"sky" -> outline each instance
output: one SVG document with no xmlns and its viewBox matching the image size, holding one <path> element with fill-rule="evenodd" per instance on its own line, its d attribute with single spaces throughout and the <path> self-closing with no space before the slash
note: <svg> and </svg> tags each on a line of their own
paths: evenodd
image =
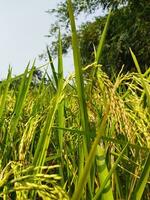
<svg viewBox="0 0 150 200">
<path fill-rule="evenodd" d="M 9 64 L 13 69 L 13 75 L 19 74 L 23 72 L 28 62 L 32 62 L 36 58 L 37 64 L 41 64 L 38 59 L 38 55 L 42 53 L 45 49 L 46 45 L 49 44 L 49 39 L 44 36 L 48 34 L 48 31 L 51 23 L 56 19 L 45 12 L 49 9 L 54 8 L 57 4 L 58 0 L 0 0 L 0 79 L 4 79 L 7 73 Z"/>
<path fill-rule="evenodd" d="M 0 0 L 0 80 L 6 78 L 9 65 L 13 68 L 13 75 L 18 75 L 24 71 L 29 61 L 32 63 L 36 57 L 36 65 L 38 66 L 43 64 L 43 61 L 40 61 L 38 58 L 39 55 L 44 52 L 47 44 L 50 44 L 50 39 L 44 36 L 48 34 L 48 32 L 51 24 L 55 22 L 56 19 L 51 15 L 46 12 L 48 9 L 55 8 L 58 2 L 62 0 Z M 73 64 L 72 55 L 71 53 L 65 56 L 64 63 L 64 70 L 66 75 L 73 71 Z M 81 19 L 84 17 L 80 17 L 80 21 Z"/>
</svg>

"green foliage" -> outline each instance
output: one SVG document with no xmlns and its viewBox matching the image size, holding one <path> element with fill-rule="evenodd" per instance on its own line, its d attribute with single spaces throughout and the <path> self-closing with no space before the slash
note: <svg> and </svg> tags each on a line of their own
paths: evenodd
<svg viewBox="0 0 150 200">
<path fill-rule="evenodd" d="M 36 198 L 51 199 L 68 199 L 70 195 L 74 199 L 79 196 L 78 191 L 83 199 L 99 199 L 99 196 L 111 195 L 112 189 L 114 198 L 118 200 L 124 198 L 132 199 L 133 192 L 136 198 L 148 199 L 149 185 L 149 149 L 150 145 L 149 134 L 149 125 L 150 115 L 148 111 L 148 103 L 145 99 L 145 90 L 142 84 L 144 80 L 149 95 L 150 75 L 148 71 L 141 78 L 138 73 L 134 73 L 123 75 L 119 75 L 114 83 L 111 82 L 106 74 L 100 69 L 102 68 L 98 65 L 97 74 L 97 78 L 91 94 L 88 93 L 88 88 L 90 81 L 84 77 L 86 81 L 84 92 L 86 97 L 86 104 L 90 126 L 90 139 L 86 146 L 90 147 L 88 155 L 83 148 L 83 139 L 86 132 L 82 129 L 81 120 L 81 112 L 79 102 L 77 96 L 77 85 L 73 83 L 75 78 L 71 77 L 67 80 L 64 80 L 63 91 L 57 94 L 51 83 L 43 84 L 43 81 L 38 87 L 29 87 L 25 99 L 20 97 L 18 90 L 13 88 L 8 85 L 13 80 L 9 74 L 8 79 L 0 84 L 0 103 L 3 109 L 1 117 L 0 136 L 1 136 L 0 147 L 1 160 L 0 173 L 0 199 L 33 199 L 33 191 L 35 191 Z M 20 105 L 24 102 L 16 127 L 14 131 L 14 141 L 11 140 L 11 134 L 10 130 L 13 111 L 19 97 L 21 102 L 16 105 Z M 3 157 L 4 149 L 6 153 L 10 152 L 10 140 L 11 142 L 11 154 Z M 83 70 L 83 73 L 94 67 L 94 64 Z M 97 144 L 101 145 L 101 151 L 97 150 Z M 61 111 L 64 105 L 64 116 Z M 57 109 L 60 113 L 59 120 L 57 111 Z M 68 80 L 73 80 L 72 85 Z M 64 124 L 61 124 L 61 120 L 64 120 Z M 63 136 L 59 130 L 63 130 Z M 28 83 L 28 79 L 25 80 L 26 84 Z M 94 125 L 97 128 L 95 133 Z M 110 191 L 107 190 L 108 184 Z M 77 185 L 82 191 L 78 190 Z"/>
<path fill-rule="evenodd" d="M 71 195 L 73 200 L 80 195 L 84 199 L 99 199 L 99 196 L 118 200 L 122 198 L 134 199 L 148 199 L 149 185 L 149 150 L 150 146 L 149 133 L 149 125 L 150 115 L 148 111 L 148 101 L 145 101 L 145 89 L 142 82 L 146 84 L 148 94 L 149 94 L 150 76 L 149 72 L 141 76 L 138 72 L 124 75 L 119 75 L 113 84 L 106 75 L 98 64 L 97 77 L 97 78 L 91 94 L 87 93 L 90 81 L 86 79 L 85 90 L 85 94 L 87 98 L 86 103 L 90 126 L 90 140 L 86 144 L 90 149 L 88 155 L 83 148 L 84 135 L 87 134 L 83 129 L 81 123 L 81 112 L 79 102 L 77 96 L 77 85 L 73 83 L 75 78 L 71 77 L 67 80 L 64 80 L 63 87 L 63 91 L 59 90 L 59 95 L 51 85 L 51 83 L 43 84 L 43 81 L 38 87 L 29 87 L 25 99 L 20 97 L 18 88 L 15 89 L 10 87 L 10 83 L 13 79 L 8 74 L 8 79 L 0 84 L 1 92 L 0 104 L 3 105 L 3 111 L 1 117 L 1 139 L 0 148 L 1 158 L 4 152 L 10 152 L 10 140 L 12 145 L 11 153 L 1 159 L 0 173 L 0 199 L 35 199 L 32 197 L 47 199 L 68 199 Z M 18 100 L 24 103 L 14 133 L 14 141 L 11 140 L 10 130 L 13 111 Z M 64 107 L 64 114 L 60 111 Z M 73 80 L 72 85 L 68 80 Z M 86 68 L 83 73 L 90 69 Z M 93 68 L 94 64 L 88 67 Z M 28 79 L 25 80 L 26 84 L 28 83 Z M 93 124 L 95 125 L 96 129 L 94 129 Z M 26 71 L 22 78 L 26 75 Z M 61 120 L 64 120 L 63 125 Z M 59 112 L 59 117 L 57 111 Z"/>
<path fill-rule="evenodd" d="M 112 14 L 109 28 L 102 56 L 100 62 L 104 66 L 104 70 L 110 75 L 120 71 L 124 64 L 124 72 L 131 71 L 135 71 L 134 64 L 130 55 L 129 48 L 133 48 L 132 49 L 138 58 L 139 63 L 143 73 L 150 65 L 149 57 L 150 47 L 150 39 L 149 35 L 150 29 L 150 19 L 149 15 L 150 11 L 150 5 L 147 0 L 133 1 L 135 0 L 121 1 L 113 1 L 109 0 L 105 1 L 101 0 L 93 1 L 74 1 L 74 6 L 76 17 L 83 11 L 87 13 L 93 12 L 99 8 L 100 5 L 104 8 L 114 7 Z M 99 41 L 99 35 L 101 35 L 103 29 L 106 21 L 106 16 L 99 16 L 93 21 L 84 23 L 79 29 L 78 34 L 79 40 L 80 38 L 81 60 L 83 65 L 87 65 L 94 61 L 94 47 L 97 48 Z M 54 14 L 59 13 L 58 21 L 63 21 L 63 26 L 65 21 L 68 28 L 68 16 L 65 3 L 61 3 L 56 10 L 53 10 Z M 71 43 L 71 39 L 70 34 L 65 32 L 63 36 L 63 44 L 64 42 L 63 52 L 66 53 Z M 54 42 L 51 46 L 53 50 L 53 54 L 55 54 L 56 43 Z"/>
<path fill-rule="evenodd" d="M 29 199 L 38 199 L 49 200 L 62 199 L 66 200 L 71 199 L 75 200 L 80 199 L 90 200 L 103 199 L 113 199 L 117 200 L 124 199 L 138 199 L 146 200 L 149 198 L 150 186 L 149 174 L 150 170 L 150 140 L 149 133 L 150 127 L 149 123 L 150 119 L 149 105 L 150 87 L 150 72 L 149 68 L 143 75 L 134 53 L 130 52 L 138 72 L 123 74 L 121 70 L 116 78 L 112 81 L 103 70 L 101 65 L 96 62 L 92 63 L 84 68 L 81 68 L 81 55 L 78 46 L 78 40 L 71 0 L 67 0 L 71 26 L 75 73 L 65 80 L 63 77 L 63 68 L 62 45 L 61 35 L 59 30 L 58 45 L 58 73 L 47 50 L 49 57 L 49 65 L 53 72 L 50 78 L 46 72 L 41 79 L 39 84 L 32 85 L 32 79 L 35 73 L 34 63 L 30 70 L 28 65 L 24 73 L 18 77 L 12 78 L 10 69 L 9 68 L 7 79 L 0 83 L 0 199 L 24 200 Z M 101 57 L 110 15 L 109 15 L 101 38 L 99 42 L 99 49 L 95 53 L 96 61 L 98 61 Z M 20 79 L 19 87 L 12 86 L 13 81 Z M 89 71 L 95 74 L 91 77 L 85 76 Z"/>
</svg>

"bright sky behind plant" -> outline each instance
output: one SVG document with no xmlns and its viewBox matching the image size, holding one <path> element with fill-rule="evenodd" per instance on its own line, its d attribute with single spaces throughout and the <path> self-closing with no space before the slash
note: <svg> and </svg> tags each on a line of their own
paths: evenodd
<svg viewBox="0 0 150 200">
<path fill-rule="evenodd" d="M 36 64 L 39 65 L 44 63 L 37 58 L 45 49 L 46 45 L 50 43 L 49 38 L 45 37 L 48 33 L 50 26 L 56 19 L 45 12 L 49 9 L 55 8 L 58 2 L 62 0 L 0 0 L 0 26 L 1 30 L 0 33 L 0 80 L 6 77 L 9 65 L 13 68 L 13 75 L 21 74 L 30 60 L 31 64 L 36 57 Z M 72 71 L 73 67 L 72 59 L 71 58 L 71 54 L 68 54 L 64 60 L 64 67 L 65 75 Z"/>
<path fill-rule="evenodd" d="M 50 24 L 54 22 L 54 18 L 45 12 L 46 11 L 51 8 L 54 8 L 59 0 L 20 0 L 0 0 L 0 25 L 1 29 L 0 34 L 0 79 L 6 76 L 9 64 L 13 67 L 13 73 L 14 75 L 22 73 L 29 60 L 32 62 L 37 57 L 37 64 L 39 64 L 38 55 L 42 53 L 46 46 L 49 42 L 49 39 L 43 36 L 48 34 L 48 29 L 49 31 Z"/>
</svg>

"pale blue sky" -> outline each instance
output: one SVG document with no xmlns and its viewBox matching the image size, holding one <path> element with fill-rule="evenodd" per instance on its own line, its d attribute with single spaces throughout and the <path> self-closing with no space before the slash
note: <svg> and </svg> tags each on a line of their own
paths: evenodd
<svg viewBox="0 0 150 200">
<path fill-rule="evenodd" d="M 0 79 L 5 77 L 7 73 L 9 63 L 13 68 L 13 73 L 14 75 L 22 73 L 29 60 L 33 61 L 40 53 L 42 53 L 46 46 L 50 42 L 48 38 L 44 37 L 48 32 L 50 24 L 54 22 L 54 17 L 53 17 L 44 12 L 51 8 L 54 8 L 59 0 L 0 0 Z"/>
<path fill-rule="evenodd" d="M 0 79 L 4 79 L 7 74 L 9 63 L 13 70 L 13 75 L 17 75 L 23 72 L 30 59 L 31 63 L 36 57 L 36 64 L 39 65 L 44 63 L 39 61 L 38 56 L 40 54 L 45 50 L 46 45 L 50 43 L 49 38 L 43 36 L 47 35 L 51 24 L 55 22 L 55 17 L 46 13 L 47 9 L 55 8 L 58 2 L 62 0 L 0 0 Z M 70 54 L 65 56 L 64 63 L 64 69 L 66 75 L 73 70 L 73 66 L 72 55 Z M 78 22 L 79 24 L 84 17 L 81 16 Z M 102 13 L 101 9 L 97 14 Z"/>
</svg>

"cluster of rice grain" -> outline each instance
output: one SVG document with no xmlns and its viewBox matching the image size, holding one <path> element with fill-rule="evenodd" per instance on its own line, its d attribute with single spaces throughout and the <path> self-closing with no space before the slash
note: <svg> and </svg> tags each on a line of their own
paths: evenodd
<svg viewBox="0 0 150 200">
<path fill-rule="evenodd" d="M 29 64 L 24 73 L 17 77 L 11 79 L 11 70 L 9 69 L 8 76 L 6 80 L 0 84 L 0 194 L 0 198 L 5 200 L 10 199 L 26 200 L 27 199 L 70 199 L 74 200 L 81 199 L 93 200 L 100 199 L 120 200 L 121 199 L 148 199 L 149 186 L 150 156 L 149 150 L 150 146 L 150 128 L 149 124 L 150 118 L 150 101 L 149 97 L 150 85 L 149 70 L 143 75 L 140 71 L 138 64 L 132 51 L 131 54 L 139 73 L 131 73 L 125 74 L 119 73 L 116 79 L 111 80 L 98 64 L 100 59 L 111 13 L 109 15 L 96 52 L 95 53 L 95 62 L 81 70 L 81 58 L 78 46 L 78 41 L 71 0 L 67 0 L 69 14 L 71 26 L 75 73 L 65 80 L 63 77 L 63 63 L 61 35 L 59 30 L 58 43 L 58 74 L 56 71 L 48 47 L 47 50 L 53 77 L 45 76 L 39 81 L 37 85 L 32 83 L 35 68 L 34 63 L 29 71 Z"/>
</svg>

